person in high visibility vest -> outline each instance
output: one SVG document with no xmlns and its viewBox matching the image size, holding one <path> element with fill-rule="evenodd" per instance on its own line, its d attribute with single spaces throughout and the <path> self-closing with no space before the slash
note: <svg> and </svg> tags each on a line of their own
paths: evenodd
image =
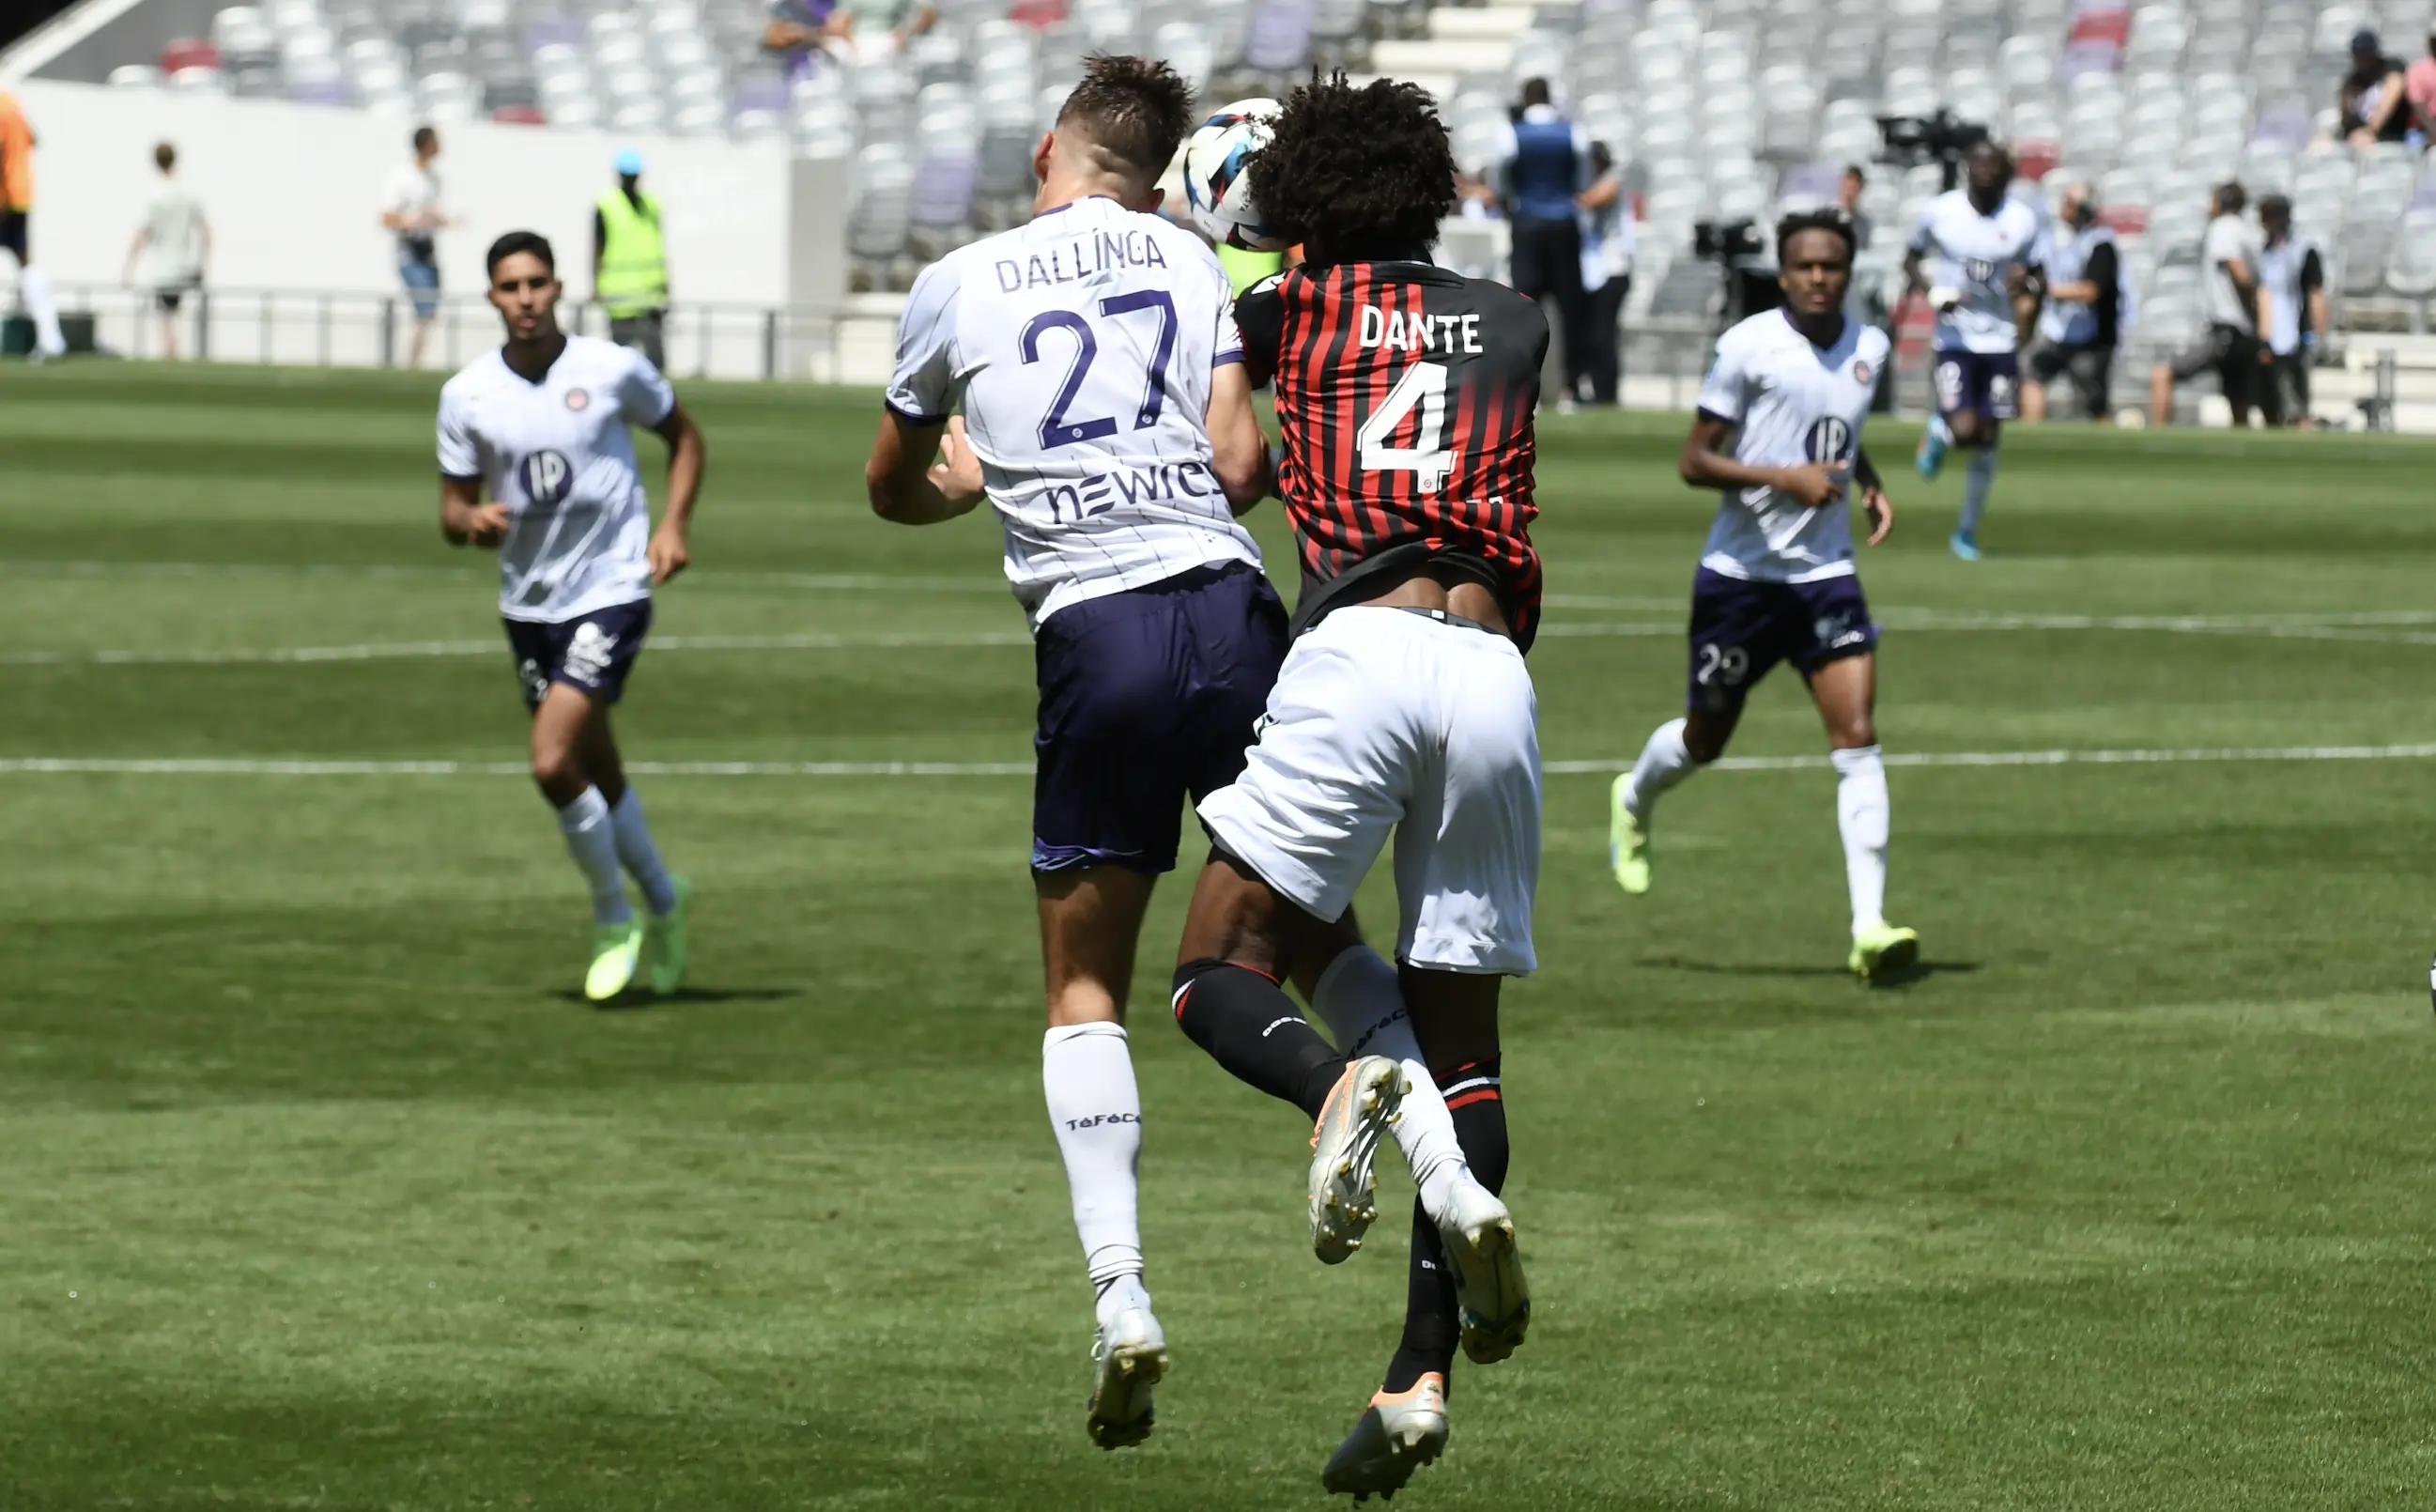
<svg viewBox="0 0 2436 1512">
<path fill-rule="evenodd" d="M 639 154 L 628 149 L 616 158 L 618 188 L 602 196 L 596 205 L 594 223 L 594 299 L 609 314 L 612 341 L 643 354 L 657 368 L 665 368 L 663 331 L 670 291 L 660 203 L 639 188 L 644 164 Z"/>
</svg>

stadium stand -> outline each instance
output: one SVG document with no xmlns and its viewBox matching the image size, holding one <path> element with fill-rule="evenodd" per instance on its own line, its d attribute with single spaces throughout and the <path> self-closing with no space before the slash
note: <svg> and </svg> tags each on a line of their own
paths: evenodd
<svg viewBox="0 0 2436 1512">
<path fill-rule="evenodd" d="M 638 132 L 787 139 L 798 153 L 852 163 L 850 237 L 859 288 L 902 288 L 922 259 L 1019 217 L 1030 198 L 1029 151 L 1083 54 L 1097 47 L 1161 53 L 1216 97 L 1278 93 L 1314 65 L 1413 78 L 1437 94 L 1466 168 L 1488 167 L 1519 80 L 1546 75 L 1592 136 L 1611 144 L 1641 206 L 1640 258 L 1627 320 L 1694 319 L 1710 310 L 1719 280 L 1691 251 L 1696 222 L 1769 217 L 1781 204 L 1828 200 L 1842 163 L 1881 159 L 1880 116 L 1949 112 L 2016 145 L 2027 195 L 2073 178 L 2094 182 L 2141 290 L 2134 356 L 2184 341 L 2198 326 L 2196 257 L 2209 184 L 2229 178 L 2292 196 L 2298 227 L 2326 253 L 2346 327 L 2424 332 L 2436 280 L 2436 178 L 2407 144 L 2358 151 L 2330 141 L 2336 78 L 2357 28 L 2423 36 L 2427 0 L 1513 0 L 1488 5 L 1378 0 L 941 0 L 939 26 L 897 53 L 856 63 L 824 58 L 791 82 L 759 45 L 767 0 L 269 0 L 213 12 L 207 30 L 108 71 L 113 86 L 283 97 L 448 123 L 477 117 Z M 1872 172 L 1863 207 L 1873 228 L 1862 273 L 1890 287 L 1914 214 L 1941 182 L 1932 163 Z M 1466 227 L 1449 242 L 1455 259 L 1492 267 L 1503 250 L 1499 230 Z"/>
</svg>

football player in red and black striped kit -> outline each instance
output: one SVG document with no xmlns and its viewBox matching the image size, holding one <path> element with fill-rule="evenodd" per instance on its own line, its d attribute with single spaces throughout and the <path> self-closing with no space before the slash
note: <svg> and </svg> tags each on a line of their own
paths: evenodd
<svg viewBox="0 0 2436 1512">
<path fill-rule="evenodd" d="M 1306 250 L 1306 264 L 1246 291 L 1237 307 L 1253 381 L 1274 381 L 1285 449 L 1279 485 L 1301 547 L 1304 583 L 1290 650 L 1242 776 L 1198 808 L 1215 845 L 1190 909 L 1176 982 L 1179 1024 L 1230 1071 L 1317 1118 L 1309 1195 L 1315 1236 L 1331 1221 L 1356 1236 L 1366 1221 L 1369 1157 L 1389 1120 L 1449 1119 L 1464 1159 L 1452 1169 L 1418 1170 L 1406 1327 L 1384 1382 L 1323 1474 L 1330 1491 L 1392 1493 L 1445 1446 L 1447 1385 L 1457 1343 L 1475 1363 L 1501 1361 L 1522 1341 L 1530 1307 L 1502 1189 L 1508 1160 L 1496 1021 L 1501 979 L 1530 972 L 1541 804 L 1535 695 L 1523 660 L 1538 622 L 1542 573 L 1527 531 L 1533 516 L 1534 414 L 1550 332 L 1540 308 L 1507 287 L 1432 266 L 1428 253 L 1455 197 L 1453 153 L 1428 96 L 1406 82 L 1348 83 L 1342 75 L 1296 90 L 1246 171 L 1267 224 Z M 1331 993 L 1322 1008 L 1340 1053 L 1305 1022 L 1276 982 L 1326 922 L 1341 917 L 1392 832 L 1401 917 L 1397 968 L 1363 993 Z M 1353 1069 L 1331 1084 L 1321 1078 L 1350 1056 Z"/>
</svg>

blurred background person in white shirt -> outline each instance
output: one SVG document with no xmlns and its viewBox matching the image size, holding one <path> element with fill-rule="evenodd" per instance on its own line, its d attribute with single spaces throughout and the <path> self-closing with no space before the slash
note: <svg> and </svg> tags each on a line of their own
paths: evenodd
<svg viewBox="0 0 2436 1512">
<path fill-rule="evenodd" d="M 1578 198 L 1583 218 L 1582 282 L 1587 298 L 1582 373 L 1588 391 L 1575 393 L 1581 401 L 1605 408 L 1617 405 L 1620 375 L 1621 309 L 1629 289 L 1636 231 L 1631 200 L 1609 146 L 1601 141 L 1591 146 L 1592 183 Z"/>
<path fill-rule="evenodd" d="M 178 356 L 178 317 L 185 295 L 201 287 L 211 247 L 208 224 L 199 202 L 175 181 L 177 154 L 174 145 L 163 141 L 152 152 L 161 178 L 130 250 L 125 282 L 151 290 L 161 316 L 161 356 L 171 361 Z"/>
</svg>

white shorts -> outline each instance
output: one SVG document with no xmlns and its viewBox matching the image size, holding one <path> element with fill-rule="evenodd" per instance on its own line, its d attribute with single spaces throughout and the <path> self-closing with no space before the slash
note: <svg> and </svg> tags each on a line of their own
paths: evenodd
<svg viewBox="0 0 2436 1512">
<path fill-rule="evenodd" d="M 1295 904 L 1322 920 L 1341 917 L 1393 831 L 1401 922 L 1397 957 L 1413 965 L 1471 973 L 1519 975 L 1533 971 L 1532 915 L 1540 860 L 1541 798 L 1535 693 L 1521 651 L 1504 635 L 1394 608 L 1357 606 L 1336 611 L 1295 643 L 1285 661 L 1241 778 L 1202 801 L 1198 812 L 1217 843 Z"/>
</svg>

